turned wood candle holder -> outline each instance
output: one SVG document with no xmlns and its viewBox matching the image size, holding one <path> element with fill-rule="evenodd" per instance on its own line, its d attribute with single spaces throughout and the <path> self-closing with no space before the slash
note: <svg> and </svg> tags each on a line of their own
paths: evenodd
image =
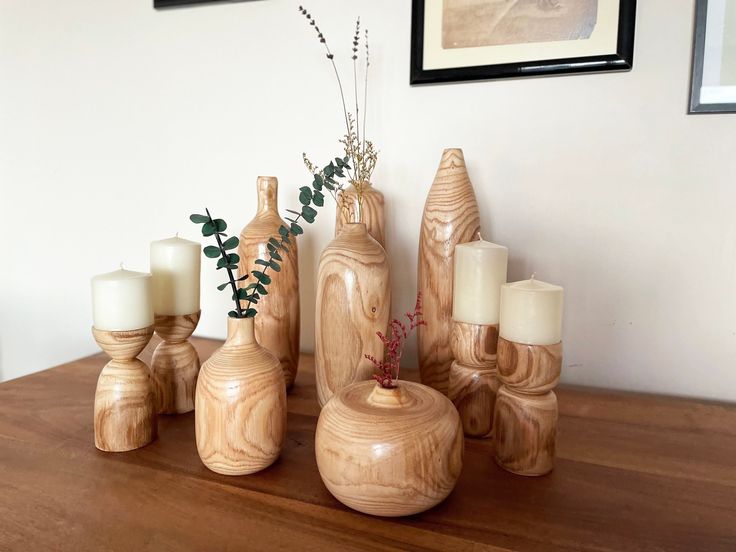
<svg viewBox="0 0 736 552">
<path fill-rule="evenodd" d="M 200 359 L 194 347 L 188 339 L 195 330 L 200 318 L 201 311 L 186 315 L 155 315 L 155 331 L 163 340 L 154 350 L 151 369 L 156 392 L 158 414 L 180 414 L 192 411 L 194 407 L 196 385 L 200 367 Z"/>
<path fill-rule="evenodd" d="M 455 360 L 450 366 L 448 397 L 455 404 L 462 422 L 464 434 L 469 437 L 482 438 L 491 437 L 492 433 L 496 395 L 499 385 L 496 366 L 496 356 L 498 337 L 498 325 L 483 325 L 460 322 L 453 320 L 450 343 Z"/>
<path fill-rule="evenodd" d="M 128 331 L 109 331 L 92 328 L 93 335 L 97 343 L 112 359 L 103 369 L 98 379 L 95 395 L 94 410 L 94 431 L 96 448 L 109 452 L 124 452 L 142 447 L 153 441 L 157 435 L 157 421 L 156 396 L 153 381 L 148 366 L 136 357 L 145 348 L 153 334 L 154 326 Z"/>
<path fill-rule="evenodd" d="M 513 342 L 500 337 L 498 341 L 498 377 L 501 383 L 496 400 L 494 419 L 495 459 L 500 466 L 513 473 L 529 476 L 537 476 L 549 473 L 553 468 L 558 415 L 557 399 L 552 389 L 559 383 L 562 361 L 562 342 L 551 345 L 532 345 Z"/>
</svg>

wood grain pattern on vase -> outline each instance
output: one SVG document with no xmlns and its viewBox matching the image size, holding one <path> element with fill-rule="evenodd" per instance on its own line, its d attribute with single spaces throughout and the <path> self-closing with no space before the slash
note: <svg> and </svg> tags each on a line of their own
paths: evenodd
<svg viewBox="0 0 736 552">
<path fill-rule="evenodd" d="M 136 357 L 145 347 L 153 334 L 154 326 L 130 331 L 106 331 L 92 328 L 93 336 L 100 346 L 112 359 L 102 370 L 98 378 L 95 394 L 94 409 L 94 439 L 96 448 L 108 452 L 123 452 L 143 447 L 155 439 L 157 435 L 157 419 L 156 396 L 152 378 L 148 366 Z"/>
<path fill-rule="evenodd" d="M 363 184 L 362 218 L 362 222 L 366 224 L 368 232 L 382 247 L 386 248 L 385 235 L 385 201 L 383 193 L 378 190 L 369 182 Z M 358 197 L 354 186 L 352 184 L 342 192 L 349 207 L 352 212 L 357 212 L 358 208 Z M 353 221 L 346 220 L 346 215 L 339 205 L 336 211 L 335 236 L 339 234 L 345 224 Z"/>
<path fill-rule="evenodd" d="M 200 367 L 200 360 L 198 354 L 188 339 L 197 327 L 201 311 L 187 315 L 155 315 L 155 331 L 163 340 L 155 349 L 152 358 L 151 370 L 156 392 L 158 412 L 162 414 L 180 414 L 192 411 L 194 407 L 194 399 L 197 379 Z"/>
<path fill-rule="evenodd" d="M 372 355 L 377 359 L 383 359 L 384 345 L 376 335 L 377 331 L 385 332 L 389 321 L 391 300 L 389 266 L 386 254 L 380 244 L 367 233 L 366 225 L 362 223 L 345 224 L 339 235 L 332 240 L 322 253 L 319 264 L 315 322 L 315 348 L 316 380 L 319 402 L 322 407 L 335 392 L 356 381 L 371 379 L 375 367 L 364 355 Z"/>
<path fill-rule="evenodd" d="M 561 371 L 563 347 L 561 342 L 553 345 L 531 345 L 513 342 L 500 337 L 498 341 L 498 378 L 508 387 L 527 393 L 543 394 L 557 386 L 559 382 Z"/>
<path fill-rule="evenodd" d="M 551 391 L 541 395 L 519 393 L 504 386 L 500 386 L 497 395 L 494 422 L 495 461 L 506 470 L 519 475 L 536 476 L 544 475 L 552 471 L 555 454 L 558 413 L 556 394 Z"/>
<path fill-rule="evenodd" d="M 421 226 L 418 263 L 418 288 L 424 299 L 424 317 L 428 324 L 418 328 L 418 343 L 419 365 L 422 382 L 446 394 L 448 389 L 450 365 L 453 360 L 450 345 L 452 306 L 454 246 L 458 244 L 473 241 L 480 230 L 479 212 L 473 188 L 467 172 L 462 150 L 454 148 L 444 150 L 435 178 L 426 200 Z"/>
<path fill-rule="evenodd" d="M 400 380 L 393 389 L 385 389 L 370 380 L 349 385 L 334 395 L 321 411 L 315 437 L 315 453 L 321 478 L 332 495 L 347 506 L 364 513 L 380 516 L 406 516 L 424 511 L 443 501 L 453 489 L 461 473 L 464 445 L 462 428 L 458 414 L 450 401 L 440 393 L 424 385 Z"/>
<path fill-rule="evenodd" d="M 453 361 L 450 372 L 448 393 L 448 397 L 456 407 L 460 416 L 464 433 L 467 437 L 478 438 L 488 438 L 492 437 L 493 419 L 497 392 L 500 385 L 495 369 L 486 369 L 475 366 L 468 366 L 461 364 L 457 361 Z"/>
<path fill-rule="evenodd" d="M 284 442 L 286 430 L 286 394 L 283 371 L 277 357 L 256 342 L 253 318 L 228 318 L 228 334 L 226 342 L 203 365 L 197 382 L 195 406 L 195 429 L 197 449 L 202 462 L 212 471 L 226 475 L 245 475 L 260 471 L 271 465 L 279 456 Z"/>
<path fill-rule="evenodd" d="M 297 241 L 291 237 L 291 243 L 288 247 L 288 253 L 281 251 L 282 260 L 280 273 L 272 273 L 272 282 L 268 288 L 268 294 L 261 297 L 257 306 L 258 314 L 255 319 L 255 332 L 257 341 L 277 357 L 282 367 L 287 388 L 291 388 L 298 369 L 300 329 L 300 315 Z M 252 270 L 257 269 L 256 259 L 268 259 L 268 240 L 272 237 L 279 237 L 279 227 L 288 225 L 280 217 L 278 211 L 278 181 L 276 177 L 259 176 L 257 180 L 258 208 L 255 218 L 244 227 L 240 235 L 239 256 L 239 272 L 241 276 Z M 252 278 L 239 283 L 239 287 L 245 287 L 253 282 Z"/>
</svg>

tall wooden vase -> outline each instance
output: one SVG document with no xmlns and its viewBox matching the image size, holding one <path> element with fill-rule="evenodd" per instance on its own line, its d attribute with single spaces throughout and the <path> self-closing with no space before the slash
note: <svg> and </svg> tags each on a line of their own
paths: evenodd
<svg viewBox="0 0 736 552">
<path fill-rule="evenodd" d="M 197 450 L 202 461 L 210 470 L 226 475 L 244 475 L 257 472 L 271 465 L 279 456 L 285 439 L 287 414 L 284 378 L 280 363 L 273 354 L 256 342 L 253 318 L 239 319 L 229 317 L 227 341 L 202 365 L 197 382 L 195 402 L 195 429 Z"/>
<path fill-rule="evenodd" d="M 453 148 L 444 150 L 435 178 L 426 200 L 421 227 L 418 264 L 418 289 L 422 293 L 424 304 L 424 318 L 428 324 L 418 327 L 418 347 L 421 381 L 446 395 L 448 390 L 450 365 L 453 359 L 450 343 L 452 331 L 452 298 L 454 249 L 457 244 L 472 241 L 480 230 L 479 212 L 473 188 L 467 172 L 462 149 Z"/>
<path fill-rule="evenodd" d="M 383 344 L 376 335 L 377 331 L 386 332 L 390 313 L 390 291 L 389 268 L 386 253 L 379 243 L 369 235 L 365 223 L 348 223 L 324 250 L 319 261 L 315 325 L 315 363 L 317 392 L 320 405 L 324 406 L 334 393 L 353 382 L 371 379 L 374 369 L 373 364 L 365 358 L 366 353 L 382 360 L 384 353 Z"/>
<path fill-rule="evenodd" d="M 255 333 L 257 341 L 277 357 L 283 370 L 287 389 L 291 387 L 297 374 L 299 356 L 300 316 L 297 243 L 292 239 L 288 254 L 282 252 L 281 272 L 274 274 L 268 294 L 262 297 L 257 306 L 258 314 L 255 319 Z M 258 210 L 256 216 L 241 232 L 239 250 L 239 271 L 241 275 L 258 268 L 254 261 L 268 258 L 268 239 L 279 235 L 279 227 L 287 224 L 279 217 L 277 201 L 278 181 L 276 177 L 262 177 L 257 178 Z M 249 285 L 254 280 L 250 278 L 240 283 L 241 288 Z"/>
<path fill-rule="evenodd" d="M 362 220 L 366 225 L 368 232 L 382 247 L 386 248 L 385 236 L 385 218 L 384 207 L 385 203 L 383 193 L 377 190 L 369 181 L 363 185 Z M 351 212 L 356 212 L 358 209 L 358 198 L 355 186 L 351 184 L 346 190 L 342 192 Z M 339 235 L 344 225 L 348 223 L 344 210 L 338 207 L 336 213 L 335 236 Z"/>
</svg>

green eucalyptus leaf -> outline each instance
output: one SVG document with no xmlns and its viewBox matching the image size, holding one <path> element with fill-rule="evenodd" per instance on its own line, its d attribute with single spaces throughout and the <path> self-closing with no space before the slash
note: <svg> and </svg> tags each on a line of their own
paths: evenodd
<svg viewBox="0 0 736 552">
<path fill-rule="evenodd" d="M 245 311 L 245 318 L 252 318 L 256 316 L 257 312 L 257 310 L 253 308 L 250 308 Z"/>
<path fill-rule="evenodd" d="M 219 248 L 215 246 L 206 246 L 203 251 L 206 257 L 211 258 L 215 258 L 219 257 L 221 253 Z"/>
<path fill-rule="evenodd" d="M 225 258 L 220 258 L 217 263 L 217 268 L 222 268 L 228 265 L 227 259 Z"/>
<path fill-rule="evenodd" d="M 286 227 L 282 225 L 279 229 L 279 234 L 285 239 L 287 239 L 289 234 L 289 229 Z"/>
<path fill-rule="evenodd" d="M 227 267 L 225 268 L 229 268 L 231 270 L 236 270 L 238 269 L 238 265 L 236 264 L 229 264 L 225 266 Z"/>
<path fill-rule="evenodd" d="M 280 272 L 281 270 L 281 268 L 279 264 L 274 261 L 271 261 L 269 265 L 275 272 Z"/>
<path fill-rule="evenodd" d="M 292 222 L 291 227 L 291 232 L 296 236 L 303 234 L 303 230 L 301 226 L 295 222 Z"/>
<path fill-rule="evenodd" d="M 313 223 L 318 212 L 313 208 L 309 206 L 305 205 L 303 207 L 301 215 L 309 224 Z"/>
<path fill-rule="evenodd" d="M 322 176 L 318 175 L 314 175 L 314 179 L 312 185 L 312 186 L 315 190 L 320 191 L 322 188 L 324 184 L 324 180 L 323 180 Z"/>
<path fill-rule="evenodd" d="M 209 217 L 204 215 L 198 214 L 193 214 L 189 216 L 190 220 L 190 221 L 197 224 L 201 224 L 209 221 Z"/>
<path fill-rule="evenodd" d="M 217 288 L 219 291 L 223 291 L 224 289 L 230 285 L 230 282 L 226 282 L 222 284 L 217 286 Z"/>
<path fill-rule="evenodd" d="M 257 259 L 255 262 L 256 265 L 267 266 L 269 266 L 269 262 L 265 260 L 261 259 Z"/>
<path fill-rule="evenodd" d="M 260 284 L 256 284 L 256 290 L 262 295 L 266 295 L 268 294 L 267 290 L 263 285 L 259 283 Z"/>
<path fill-rule="evenodd" d="M 224 249 L 228 250 L 236 248 L 239 244 L 239 240 L 237 237 L 233 236 L 223 242 L 223 245 Z"/>
<path fill-rule="evenodd" d="M 271 252 L 271 258 L 277 261 L 282 261 L 283 259 L 279 253 L 275 251 Z"/>
<path fill-rule="evenodd" d="M 240 257 L 237 253 L 232 253 L 227 256 L 228 260 L 230 264 L 236 264 L 240 261 Z"/>
<path fill-rule="evenodd" d="M 315 191 L 312 198 L 313 199 L 313 203 L 318 207 L 320 207 L 324 206 L 324 195 L 323 193 L 319 191 Z"/>
<path fill-rule="evenodd" d="M 203 227 L 202 228 L 202 234 L 206 237 L 214 235 L 216 232 L 215 225 L 211 222 L 207 221 L 209 222 L 204 223 Z"/>
<path fill-rule="evenodd" d="M 246 280 L 249 276 L 249 274 L 245 274 L 245 275 L 239 277 L 236 281 L 238 281 L 238 282 Z"/>
<path fill-rule="evenodd" d="M 217 232 L 223 232 L 227 229 L 227 225 L 225 221 L 222 219 L 216 219 L 213 221 L 217 230 Z"/>
<path fill-rule="evenodd" d="M 238 318 L 238 313 L 234 310 L 230 311 L 229 310 L 228 316 L 232 318 Z"/>
<path fill-rule="evenodd" d="M 280 247 L 280 243 L 276 238 L 272 237 L 269 239 L 268 245 L 270 245 L 276 248 L 278 248 Z"/>
<path fill-rule="evenodd" d="M 299 200 L 302 205 L 310 205 L 312 198 L 311 194 L 308 194 L 304 192 L 301 192 L 299 196 Z"/>
</svg>

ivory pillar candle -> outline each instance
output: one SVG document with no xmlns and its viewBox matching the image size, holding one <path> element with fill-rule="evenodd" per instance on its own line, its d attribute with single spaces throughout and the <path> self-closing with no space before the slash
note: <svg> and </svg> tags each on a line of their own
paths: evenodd
<svg viewBox="0 0 736 552">
<path fill-rule="evenodd" d="M 498 324 L 501 286 L 506 283 L 507 272 L 508 252 L 507 247 L 481 240 L 457 245 L 454 251 L 453 317 L 455 321 L 473 324 L 485 325 Z"/>
<path fill-rule="evenodd" d="M 506 340 L 518 343 L 534 345 L 551 345 L 561 342 L 563 291 L 562 287 L 536 280 L 533 275 L 531 279 L 503 285 L 501 289 L 500 314 L 500 336 Z"/>
<path fill-rule="evenodd" d="M 93 325 L 97 330 L 114 331 L 122 331 L 135 330 L 152 326 L 154 319 L 152 300 L 151 274 L 126 270 L 122 269 L 96 276 L 91 279 L 93 314 Z"/>
<path fill-rule="evenodd" d="M 152 275 L 154 313 L 158 315 L 170 315 L 177 316 L 194 314 L 200 310 L 200 281 L 201 247 L 199 243 L 176 237 L 152 242 L 150 246 L 150 267 Z"/>
</svg>

